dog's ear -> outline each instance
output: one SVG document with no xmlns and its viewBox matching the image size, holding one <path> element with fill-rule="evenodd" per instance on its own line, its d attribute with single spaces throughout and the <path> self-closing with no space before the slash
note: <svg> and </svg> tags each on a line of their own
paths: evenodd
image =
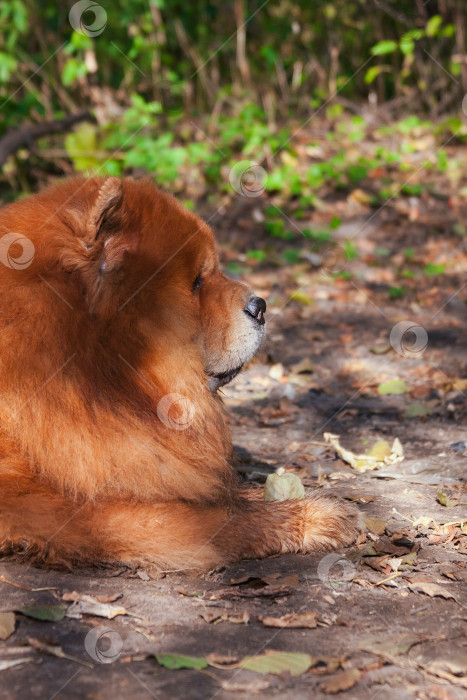
<svg viewBox="0 0 467 700">
<path fill-rule="evenodd" d="M 125 230 L 128 217 L 124 199 L 124 187 L 122 181 L 115 177 L 109 177 L 103 182 L 98 191 L 94 202 L 87 216 L 86 228 L 85 245 L 91 253 L 91 257 L 99 260 L 99 273 L 104 274 L 119 268 L 122 264 L 126 254 L 135 244 L 134 235 L 130 236 Z"/>
<path fill-rule="evenodd" d="M 98 190 L 97 197 L 93 205 L 89 215 L 87 224 L 88 241 L 91 245 L 97 241 L 100 236 L 115 233 L 123 213 L 124 190 L 122 181 L 115 177 L 108 177 Z"/>
<path fill-rule="evenodd" d="M 125 200 L 125 184 L 117 177 L 109 177 L 104 180 L 99 180 L 97 188 L 95 180 L 87 183 L 82 192 L 83 200 L 78 208 L 75 203 L 68 211 L 63 212 L 62 219 L 75 234 L 72 239 L 67 238 L 67 244 L 62 251 L 62 261 L 66 269 L 80 271 L 86 290 L 90 310 L 97 313 L 110 310 L 112 298 L 116 299 L 115 288 L 118 279 L 125 271 L 126 259 L 129 253 L 134 252 L 138 244 L 137 227 L 131 217 L 128 204 Z"/>
</svg>

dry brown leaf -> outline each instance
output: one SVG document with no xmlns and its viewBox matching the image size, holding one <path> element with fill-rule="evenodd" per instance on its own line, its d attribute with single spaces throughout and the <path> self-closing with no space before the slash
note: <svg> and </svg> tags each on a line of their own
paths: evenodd
<svg viewBox="0 0 467 700">
<path fill-rule="evenodd" d="M 362 473 L 369 470 L 374 470 L 389 465 L 393 465 L 404 460 L 404 454 L 402 446 L 398 438 L 395 438 L 391 449 L 382 449 L 382 440 L 370 449 L 378 448 L 375 455 L 371 454 L 371 450 L 366 454 L 357 454 L 343 447 L 340 443 L 340 436 L 330 433 L 324 433 L 323 438 L 327 442 L 333 447 L 339 457 L 357 471 Z"/>
<path fill-rule="evenodd" d="M 228 655 L 219 654 L 215 652 L 205 655 L 209 665 L 220 668 L 237 667 L 239 661 L 239 657 L 230 654 Z"/>
<path fill-rule="evenodd" d="M 310 374 L 314 372 L 314 366 L 312 361 L 310 357 L 306 357 L 296 364 L 295 364 L 290 367 L 290 371 L 295 374 L 307 373 Z"/>
<path fill-rule="evenodd" d="M 99 602 L 104 604 L 113 602 L 119 599 L 123 596 L 123 593 L 109 594 L 100 594 L 92 596 L 88 594 L 81 594 L 75 591 L 71 592 L 65 593 L 62 596 L 62 600 L 76 602 L 82 600 L 88 601 L 91 600 Z"/>
<path fill-rule="evenodd" d="M 209 596 L 209 600 L 218 600 L 231 597 L 244 598 L 267 597 L 277 597 L 290 595 L 294 593 L 294 589 L 284 585 L 268 585 L 258 589 L 253 588 L 237 589 L 233 588 L 229 589 L 222 589 L 213 593 Z"/>
<path fill-rule="evenodd" d="M 243 613 L 236 615 L 230 615 L 226 609 L 221 611 L 206 611 L 201 614 L 202 619 L 203 619 L 209 624 L 213 624 L 215 625 L 221 622 L 228 622 L 234 624 L 248 624 L 250 620 L 250 614 L 246 609 Z"/>
<path fill-rule="evenodd" d="M 264 626 L 268 627 L 289 628 L 307 628 L 312 629 L 317 627 L 318 617 L 315 612 L 310 611 L 302 614 L 293 613 L 289 613 L 279 617 L 266 616 L 260 618 L 260 619 Z"/>
<path fill-rule="evenodd" d="M 328 694 L 335 694 L 349 689 L 355 686 L 360 681 L 361 675 L 360 671 L 357 669 L 347 669 L 336 674 L 321 684 L 321 689 Z"/>
<path fill-rule="evenodd" d="M 438 596 L 447 599 L 454 599 L 457 603 L 455 596 L 451 592 L 440 585 L 432 582 L 421 581 L 419 582 L 414 582 L 408 584 L 409 589 L 416 593 L 422 593 L 431 597 L 436 597 Z"/>
<path fill-rule="evenodd" d="M 312 664 L 313 660 L 308 654 L 299 652 L 286 652 L 271 650 L 266 650 L 265 653 L 253 656 L 247 656 L 239 662 L 239 667 L 259 673 L 280 675 L 284 673 L 290 673 L 291 676 L 297 676 L 306 672 Z"/>
<path fill-rule="evenodd" d="M 287 574 L 274 573 L 269 575 L 264 576 L 260 577 L 269 585 L 281 585 L 297 587 L 299 586 L 299 578 L 297 573 Z"/>
<path fill-rule="evenodd" d="M 15 614 L 12 612 L 0 612 L 0 640 L 5 640 L 12 635 L 15 630 Z"/>
<path fill-rule="evenodd" d="M 0 671 L 6 670 L 13 667 L 23 664 L 30 663 L 35 660 L 30 657 L 23 657 L 25 658 L 5 660 L 0 660 Z"/>
<path fill-rule="evenodd" d="M 371 516 L 366 516 L 364 520 L 364 524 L 367 529 L 374 533 L 378 535 L 383 535 L 385 532 L 388 524 L 384 521 L 377 518 L 369 517 Z"/>
<path fill-rule="evenodd" d="M 84 615 L 94 615 L 99 617 L 103 617 L 107 619 L 112 619 L 119 615 L 132 615 L 134 618 L 139 616 L 129 612 L 125 609 L 108 603 L 100 602 L 98 598 L 87 594 L 82 594 L 75 591 L 63 595 L 63 599 L 67 601 L 73 601 L 72 605 L 67 608 L 66 616 L 70 618 L 79 619 Z"/>
<path fill-rule="evenodd" d="M 228 692 L 257 693 L 269 688 L 271 685 L 272 681 L 265 678 L 257 677 L 250 680 L 242 680 L 236 676 L 230 680 L 221 680 L 220 683 L 222 688 Z"/>
<path fill-rule="evenodd" d="M 361 650 L 385 657 L 392 657 L 407 653 L 410 648 L 421 641 L 424 638 L 419 634 L 407 632 L 400 632 L 400 633 L 376 635 L 360 640 L 356 647 Z"/>
</svg>

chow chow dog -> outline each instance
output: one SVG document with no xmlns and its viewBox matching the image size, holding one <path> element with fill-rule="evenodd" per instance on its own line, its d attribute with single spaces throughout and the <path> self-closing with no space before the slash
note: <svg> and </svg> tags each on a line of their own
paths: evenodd
<svg viewBox="0 0 467 700">
<path fill-rule="evenodd" d="M 360 531 L 356 507 L 323 492 L 308 493 L 304 499 L 264 502 L 261 489 L 242 486 L 232 465 L 232 445 L 221 400 L 215 391 L 236 376 L 264 339 L 266 304 L 246 284 L 228 279 L 220 270 L 213 234 L 206 224 L 148 181 L 99 177 L 68 180 L 0 209 L 0 552 L 16 552 L 38 564 L 70 567 L 105 563 L 160 567 L 166 570 L 205 569 L 243 558 L 258 558 L 276 553 L 324 550 L 350 544 Z"/>
</svg>

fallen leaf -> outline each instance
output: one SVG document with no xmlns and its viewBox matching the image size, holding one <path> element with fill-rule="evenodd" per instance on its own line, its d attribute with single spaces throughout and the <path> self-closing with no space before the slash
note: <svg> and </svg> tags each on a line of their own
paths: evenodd
<svg viewBox="0 0 467 700">
<path fill-rule="evenodd" d="M 454 581 L 460 581 L 464 580 L 464 577 L 457 565 L 445 564 L 440 567 L 440 573 L 447 578 Z"/>
<path fill-rule="evenodd" d="M 329 433 L 324 433 L 323 437 L 326 442 L 330 443 L 335 450 L 339 457 L 357 471 L 362 472 L 370 470 L 378 469 L 387 465 L 392 465 L 402 461 L 404 458 L 404 454 L 402 446 L 398 438 L 395 438 L 388 454 L 384 443 L 387 445 L 386 441 L 379 441 L 379 448 L 377 442 L 372 449 L 377 447 L 377 455 L 373 456 L 370 451 L 366 454 L 357 454 L 343 447 L 340 443 L 340 436 Z M 382 456 L 383 449 L 386 454 Z"/>
<path fill-rule="evenodd" d="M 376 346 L 372 348 L 370 348 L 370 352 L 376 355 L 382 355 L 386 354 L 393 349 L 391 345 L 389 344 L 390 345 L 380 346 Z"/>
<path fill-rule="evenodd" d="M 295 374 L 307 373 L 310 374 L 314 372 L 314 366 L 312 361 L 310 357 L 306 357 L 296 364 L 295 364 L 290 367 L 290 371 Z"/>
<path fill-rule="evenodd" d="M 15 614 L 12 612 L 0 612 L 0 640 L 6 640 L 15 630 Z"/>
<path fill-rule="evenodd" d="M 284 468 L 279 468 L 276 473 L 268 475 L 264 489 L 264 501 L 281 501 L 304 498 L 305 494 L 305 490 L 300 478 L 296 475 L 290 472 L 285 473 Z"/>
<path fill-rule="evenodd" d="M 404 380 L 398 379 L 393 379 L 386 382 L 382 383 L 378 386 L 377 390 L 380 395 L 396 395 L 405 393 L 409 390 Z"/>
<path fill-rule="evenodd" d="M 357 188 L 350 193 L 348 197 L 348 201 L 354 201 L 365 206 L 371 205 L 371 198 L 368 193 L 361 189 Z"/>
<path fill-rule="evenodd" d="M 299 578 L 297 573 L 285 574 L 278 572 L 266 575 L 254 575 L 246 576 L 230 580 L 229 585 L 232 586 L 241 586 L 247 588 L 259 589 L 269 585 L 284 585 L 297 587 L 299 584 Z"/>
<path fill-rule="evenodd" d="M 447 590 L 442 586 L 432 582 L 420 581 L 407 584 L 409 589 L 416 593 L 422 593 L 431 597 L 436 597 L 438 596 L 447 599 L 454 599 L 457 603 L 455 596 L 451 592 Z"/>
<path fill-rule="evenodd" d="M 202 593 L 195 591 L 189 591 L 182 587 L 178 587 L 177 591 L 181 596 L 188 597 L 201 597 Z"/>
<path fill-rule="evenodd" d="M 26 606 L 15 611 L 28 617 L 44 621 L 49 621 L 54 622 L 62 620 L 65 616 L 68 608 L 68 606 L 61 604 L 54 604 L 50 605 L 36 605 Z"/>
<path fill-rule="evenodd" d="M 69 601 L 73 601 L 72 605 L 68 607 L 66 614 L 67 618 L 80 619 L 83 614 L 90 615 L 112 619 L 119 615 L 135 614 L 129 613 L 126 609 L 104 602 L 100 602 L 98 598 L 87 594 L 83 594 L 73 591 L 74 592 L 64 594 L 63 599 Z M 107 599 L 104 595 L 103 600 Z M 115 600 L 116 598 L 110 598 Z"/>
<path fill-rule="evenodd" d="M 433 409 L 431 406 L 427 406 L 419 403 L 410 403 L 406 408 L 404 412 L 404 417 L 409 418 L 422 417 L 430 415 L 433 413 Z"/>
<path fill-rule="evenodd" d="M 420 517 L 416 519 L 412 522 L 412 526 L 415 527 L 421 526 L 427 529 L 428 529 L 430 525 L 433 521 L 436 527 L 436 524 L 433 518 L 429 516 L 420 516 Z"/>
<path fill-rule="evenodd" d="M 249 612 L 245 610 L 242 614 L 236 615 L 229 615 L 226 609 L 218 612 L 210 611 L 206 611 L 200 615 L 208 624 L 217 624 L 221 622 L 228 622 L 234 624 L 248 624 L 250 620 L 250 616 Z"/>
<path fill-rule="evenodd" d="M 237 666 L 239 659 L 237 656 L 231 655 L 220 654 L 213 652 L 206 656 L 209 665 L 219 668 L 233 668 Z"/>
<path fill-rule="evenodd" d="M 299 289 L 296 289 L 290 296 L 290 300 L 295 301 L 301 304 L 306 305 L 310 305 L 313 303 L 313 299 L 305 293 Z"/>
<path fill-rule="evenodd" d="M 399 569 L 402 563 L 402 558 L 391 558 L 387 560 L 387 564 L 393 572 L 397 572 Z"/>
<path fill-rule="evenodd" d="M 288 672 L 293 676 L 297 676 L 303 674 L 311 667 L 312 660 L 308 654 L 302 653 L 282 652 L 276 651 L 269 651 L 262 655 L 248 656 L 238 663 L 240 667 L 246 669 L 260 673 L 270 673 L 278 675 L 284 672 Z"/>
<path fill-rule="evenodd" d="M 322 596 L 324 601 L 328 603 L 330 605 L 335 605 L 335 599 L 330 596 L 326 594 L 323 594 Z"/>
<path fill-rule="evenodd" d="M 34 660 L 30 657 L 25 657 L 25 658 L 10 660 L 0 660 L 0 672 L 8 669 L 22 664 L 30 663 Z"/>
<path fill-rule="evenodd" d="M 229 692 L 256 693 L 268 689 L 271 685 L 271 681 L 264 678 L 252 678 L 254 679 L 244 681 L 235 676 L 235 678 L 231 680 L 221 680 L 220 684 L 223 689 Z"/>
<path fill-rule="evenodd" d="M 458 505 L 461 503 L 460 499 L 450 499 L 447 494 L 439 488 L 437 490 L 437 499 L 440 504 L 446 507 L 453 507 Z"/>
<path fill-rule="evenodd" d="M 462 392 L 467 390 L 467 378 L 457 378 L 453 383 L 453 388 L 457 390 L 458 391 Z"/>
<path fill-rule="evenodd" d="M 378 461 L 383 461 L 391 455 L 391 449 L 389 443 L 385 440 L 378 440 L 366 453 L 366 455 L 374 458 Z"/>
<path fill-rule="evenodd" d="M 63 600 L 68 602 L 71 601 L 75 602 L 81 600 L 91 600 L 96 601 L 100 603 L 111 603 L 122 597 L 124 593 L 104 594 L 100 594 L 91 596 L 87 594 L 81 594 L 75 591 L 71 592 L 65 593 L 61 596 Z"/>
<path fill-rule="evenodd" d="M 229 585 L 233 586 L 237 586 L 242 584 L 245 583 L 254 583 L 256 586 L 257 582 L 259 582 L 264 584 L 264 583 L 263 579 L 258 576 L 245 576 L 234 579 L 230 579 Z"/>
<path fill-rule="evenodd" d="M 276 364 L 272 365 L 269 370 L 269 375 L 272 379 L 279 380 L 283 377 L 284 373 L 284 368 L 281 362 Z"/>
<path fill-rule="evenodd" d="M 297 573 L 285 574 L 278 573 L 274 573 L 269 575 L 264 575 L 260 578 L 269 585 L 281 585 L 297 587 L 299 586 L 299 578 Z"/>
<path fill-rule="evenodd" d="M 258 589 L 253 588 L 239 589 L 223 589 L 214 592 L 209 596 L 208 600 L 218 600 L 231 597 L 249 598 L 262 597 L 276 597 L 290 595 L 294 593 L 293 589 L 284 585 L 268 585 Z"/>
<path fill-rule="evenodd" d="M 386 530 L 387 524 L 386 522 L 379 519 L 368 516 L 364 518 L 364 524 L 367 529 L 372 532 L 378 535 L 384 534 Z"/>
<path fill-rule="evenodd" d="M 402 564 L 409 566 L 415 566 L 417 563 L 417 551 L 413 551 L 409 553 L 400 557 Z"/>
<path fill-rule="evenodd" d="M 389 558 L 388 554 L 381 556 L 377 557 L 363 558 L 361 563 L 363 563 L 376 571 L 381 572 L 388 573 L 387 568 L 387 562 Z"/>
<path fill-rule="evenodd" d="M 342 494 L 342 497 L 353 502 L 365 504 L 372 502 L 376 500 L 375 496 L 364 494 L 360 494 Z"/>
<path fill-rule="evenodd" d="M 438 658 L 431 661 L 425 666 L 427 669 L 434 671 L 438 670 L 445 671 L 455 676 L 459 676 L 463 677 L 467 686 L 467 655 L 465 651 L 458 649 L 450 652 L 449 658 Z"/>
<path fill-rule="evenodd" d="M 173 654 L 156 654 L 155 657 L 158 663 L 163 666 L 172 670 L 185 668 L 194 669 L 198 669 L 198 670 L 206 668 L 208 664 L 206 657 L 197 657 Z"/>
<path fill-rule="evenodd" d="M 357 645 L 358 649 L 379 655 L 386 656 L 396 656 L 407 653 L 410 648 L 421 641 L 423 637 L 417 634 L 408 632 L 403 632 L 394 634 L 386 634 L 379 636 L 371 636 L 360 641 Z"/>
<path fill-rule="evenodd" d="M 357 669 L 347 669 L 336 674 L 323 683 L 321 685 L 321 689 L 328 694 L 335 694 L 349 689 L 355 686 L 360 681 L 361 675 L 360 671 Z"/>
<path fill-rule="evenodd" d="M 300 614 L 294 613 L 289 613 L 279 617 L 266 616 L 260 618 L 260 619 L 264 626 L 268 627 L 289 628 L 307 628 L 312 629 L 317 627 L 318 620 L 318 616 L 314 611 Z"/>
</svg>

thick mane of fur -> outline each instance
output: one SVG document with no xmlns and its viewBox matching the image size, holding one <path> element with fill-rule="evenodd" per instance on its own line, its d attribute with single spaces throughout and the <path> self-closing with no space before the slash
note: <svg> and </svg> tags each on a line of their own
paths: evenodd
<svg viewBox="0 0 467 700">
<path fill-rule="evenodd" d="M 34 198 L 35 217 L 24 217 L 21 204 L 0 211 L 0 232 L 16 230 L 32 240 L 37 254 L 28 270 L 12 270 L 0 265 L 1 304 L 0 313 L 0 428 L 23 460 L 50 485 L 75 498 L 117 495 L 142 500 L 188 498 L 210 499 L 219 495 L 219 471 L 223 472 L 231 449 L 220 404 L 207 390 L 199 349 L 192 343 L 193 325 L 183 303 L 172 286 L 168 303 L 164 270 L 151 286 L 151 306 L 162 311 L 145 319 L 144 308 L 148 303 L 148 293 L 144 290 L 119 311 L 114 300 L 129 298 L 124 277 L 112 280 L 93 313 L 86 299 L 97 291 L 89 288 L 91 272 L 106 287 L 109 270 L 99 273 L 106 241 L 103 236 L 94 251 L 87 223 L 100 182 L 75 180 Z M 187 430 L 173 431 L 157 418 L 157 406 L 163 395 L 179 393 L 194 403 L 194 420 Z M 125 255 L 131 255 L 131 246 L 140 244 L 135 235 L 145 210 L 135 208 L 136 214 L 124 211 L 121 239 Z M 149 278 L 157 260 L 141 261 L 136 276 L 138 284 Z M 158 192 L 160 211 L 150 213 L 162 223 L 168 197 Z M 112 268 L 121 253 L 112 239 Z M 153 194 L 153 185 L 144 185 Z M 175 312 L 179 322 L 172 323 Z"/>
</svg>

